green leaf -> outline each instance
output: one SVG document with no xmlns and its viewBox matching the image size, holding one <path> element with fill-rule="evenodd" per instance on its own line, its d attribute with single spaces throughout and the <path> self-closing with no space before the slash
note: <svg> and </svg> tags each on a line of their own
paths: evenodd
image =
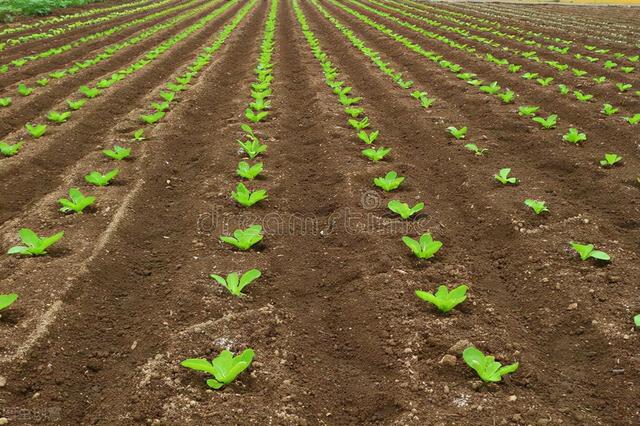
<svg viewBox="0 0 640 426">
<path fill-rule="evenodd" d="M 12 294 L 0 294 L 0 311 L 5 309 L 12 305 L 18 298 L 18 295 L 14 293 L 10 293 Z"/>
<path fill-rule="evenodd" d="M 462 285 L 458 286 L 451 291 L 448 290 L 446 286 L 441 285 L 435 294 L 419 290 L 415 292 L 418 297 L 434 305 L 441 311 L 445 313 L 449 312 L 455 308 L 458 305 L 466 300 L 466 295 L 468 288 L 466 285 Z"/>
<path fill-rule="evenodd" d="M 516 363 L 503 367 L 501 363 L 495 361 L 494 356 L 486 356 L 475 347 L 472 346 L 467 348 L 463 352 L 463 359 L 468 366 L 475 370 L 479 377 L 486 382 L 500 382 L 503 376 L 515 372 L 519 367 L 519 363 Z"/>
</svg>

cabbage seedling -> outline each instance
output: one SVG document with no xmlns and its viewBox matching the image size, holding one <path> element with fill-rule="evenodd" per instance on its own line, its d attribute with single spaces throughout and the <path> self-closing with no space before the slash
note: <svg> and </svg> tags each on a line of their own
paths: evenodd
<svg viewBox="0 0 640 426">
<path fill-rule="evenodd" d="M 617 82 L 616 86 L 621 94 L 631 89 L 632 88 L 632 84 L 618 83 Z"/>
<path fill-rule="evenodd" d="M 171 91 L 173 92 L 177 92 L 186 90 L 187 89 L 186 85 L 171 83 L 171 82 L 166 84 L 166 88 Z"/>
<path fill-rule="evenodd" d="M 616 108 L 611 105 L 612 104 L 605 103 L 601 111 L 604 114 L 608 116 L 612 116 L 613 115 L 619 111 L 619 108 Z"/>
<path fill-rule="evenodd" d="M 564 135 L 563 136 L 563 140 L 571 143 L 578 144 L 582 142 L 587 140 L 587 137 L 585 133 L 582 133 L 578 131 L 578 130 L 574 128 L 570 128 L 568 132 Z"/>
<path fill-rule="evenodd" d="M 568 87 L 567 86 L 563 84 L 559 84 L 558 86 L 559 90 L 562 95 L 567 95 L 569 92 L 570 91 Z"/>
<path fill-rule="evenodd" d="M 447 129 L 451 135 L 452 135 L 458 140 L 464 139 L 469 129 L 465 126 L 459 129 L 458 128 L 452 126 L 447 128 Z"/>
<path fill-rule="evenodd" d="M 267 198 L 267 191 L 262 189 L 261 190 L 251 191 L 242 183 L 239 183 L 236 188 L 236 191 L 231 193 L 232 198 L 241 205 L 245 207 L 249 207 Z"/>
<path fill-rule="evenodd" d="M 469 143 L 471 144 L 467 144 L 463 146 L 470 151 L 471 151 L 477 156 L 483 156 L 488 150 L 489 149 L 482 148 L 482 149 L 477 146 L 478 145 L 473 144 Z"/>
<path fill-rule="evenodd" d="M 65 112 L 61 113 L 56 111 L 52 111 L 47 115 L 47 119 L 53 122 L 58 123 L 62 123 L 66 122 L 71 115 L 71 112 Z"/>
<path fill-rule="evenodd" d="M 628 122 L 629 124 L 634 125 L 640 123 L 640 113 L 638 113 L 634 115 L 629 117 L 624 117 L 624 120 Z"/>
<path fill-rule="evenodd" d="M 593 95 L 587 94 L 585 94 L 580 91 L 574 91 L 574 95 L 576 99 L 582 102 L 586 102 L 590 101 L 593 97 Z"/>
<path fill-rule="evenodd" d="M 139 142 L 145 140 L 144 133 L 144 129 L 139 129 L 135 131 L 133 135 L 134 140 Z"/>
<path fill-rule="evenodd" d="M 10 294 L 0 294 L 0 311 L 1 311 L 9 307 L 18 299 L 18 295 L 14 293 Z"/>
<path fill-rule="evenodd" d="M 495 361 L 494 356 L 486 356 L 479 350 L 472 346 L 467 348 L 463 352 L 463 358 L 466 364 L 473 369 L 484 382 L 500 382 L 503 376 L 513 373 L 519 368 L 519 363 L 516 363 L 504 366 L 500 363 Z"/>
<path fill-rule="evenodd" d="M 634 316 L 634 323 L 636 327 L 636 328 L 640 328 L 640 314 Z"/>
<path fill-rule="evenodd" d="M 391 150 L 391 148 L 387 148 L 381 147 L 376 149 L 370 148 L 369 148 L 362 150 L 362 154 L 369 159 L 375 162 L 382 160 Z"/>
<path fill-rule="evenodd" d="M 175 97 L 175 93 L 173 92 L 160 92 L 159 95 L 163 100 L 167 102 L 171 102 L 173 101 Z"/>
<path fill-rule="evenodd" d="M 353 118 L 357 118 L 358 116 L 364 112 L 365 111 L 361 108 L 346 107 L 344 111 L 347 114 Z"/>
<path fill-rule="evenodd" d="M 162 102 L 158 103 L 154 102 L 150 105 L 157 111 L 167 111 L 165 110 L 169 109 L 169 102 L 164 101 L 166 102 Z"/>
<path fill-rule="evenodd" d="M 515 98 L 515 92 L 509 90 L 497 95 L 501 100 L 504 104 L 509 104 L 513 102 Z"/>
<path fill-rule="evenodd" d="M 245 111 L 245 117 L 254 123 L 257 123 L 265 119 L 268 115 L 268 111 L 261 111 L 257 113 L 255 113 L 252 109 L 248 108 Z"/>
<path fill-rule="evenodd" d="M 119 174 L 119 169 L 114 169 L 104 175 L 97 171 L 93 171 L 84 177 L 87 182 L 96 186 L 105 186 L 109 185 L 112 180 Z"/>
<path fill-rule="evenodd" d="M 80 100 L 75 101 L 71 100 L 68 100 L 66 101 L 70 109 L 75 111 L 80 109 L 85 105 L 86 101 L 87 100 L 82 99 Z"/>
<path fill-rule="evenodd" d="M 225 243 L 232 245 L 241 250 L 245 251 L 252 247 L 263 239 L 262 228 L 260 225 L 252 225 L 244 230 L 236 229 L 233 234 L 233 237 L 229 236 L 220 236 L 220 240 Z"/>
<path fill-rule="evenodd" d="M 117 145 L 116 144 L 112 150 L 102 150 L 103 154 L 109 158 L 120 161 L 128 158 L 131 154 L 131 148 L 125 148 Z"/>
<path fill-rule="evenodd" d="M 580 257 L 583 261 L 593 258 L 599 260 L 606 261 L 610 261 L 610 256 L 606 253 L 602 251 L 595 250 L 593 244 L 588 244 L 586 245 L 574 242 L 570 242 L 571 247 L 578 253 Z"/>
<path fill-rule="evenodd" d="M 5 98 L 0 98 L 0 107 L 7 107 L 11 105 L 12 104 L 12 100 L 11 97 L 3 97 Z"/>
<path fill-rule="evenodd" d="M 378 177 L 374 178 L 374 184 L 379 187 L 388 192 L 398 188 L 404 180 L 404 177 L 398 177 L 398 174 L 394 171 L 390 171 L 383 177 Z"/>
<path fill-rule="evenodd" d="M 377 140 L 379 134 L 378 130 L 368 133 L 364 130 L 362 130 L 358 132 L 358 138 L 364 142 L 365 143 L 369 145 L 373 143 Z"/>
<path fill-rule="evenodd" d="M 21 83 L 18 86 L 18 92 L 20 95 L 25 97 L 30 95 L 31 94 L 32 94 L 35 89 L 27 87 L 25 84 Z"/>
<path fill-rule="evenodd" d="M 545 78 L 539 78 L 536 80 L 538 84 L 539 84 L 544 87 L 545 87 L 549 86 L 554 79 L 553 77 L 549 77 Z"/>
<path fill-rule="evenodd" d="M 500 85 L 495 81 L 488 85 L 480 86 L 481 87 L 479 89 L 483 92 L 493 95 L 497 94 L 501 89 Z"/>
<path fill-rule="evenodd" d="M 25 127 L 28 133 L 32 136 L 37 139 L 41 137 L 45 134 L 47 127 L 47 125 L 41 124 L 37 124 L 33 125 L 30 123 L 26 123 Z"/>
<path fill-rule="evenodd" d="M 36 81 L 39 86 L 44 87 L 48 85 L 49 81 L 49 79 L 45 78 L 43 78 Z"/>
<path fill-rule="evenodd" d="M 210 277 L 226 288 L 232 295 L 239 297 L 243 295 L 242 290 L 252 282 L 261 276 L 261 272 L 255 268 L 246 272 L 240 277 L 238 273 L 234 272 L 227 275 L 226 279 L 221 276 L 215 274 L 211 274 Z"/>
<path fill-rule="evenodd" d="M 143 122 L 147 124 L 154 124 L 161 120 L 166 114 L 165 112 L 161 111 L 156 111 L 155 113 L 147 115 L 142 114 L 140 117 Z"/>
<path fill-rule="evenodd" d="M 600 165 L 603 167 L 611 167 L 622 160 L 622 157 L 614 153 L 606 153 L 604 157 L 604 159 L 600 160 Z"/>
<path fill-rule="evenodd" d="M 47 254 L 46 249 L 60 240 L 64 236 L 64 232 L 60 232 L 49 237 L 41 238 L 33 231 L 27 228 L 23 228 L 19 232 L 20 239 L 24 246 L 13 246 L 8 252 L 8 254 L 17 254 L 29 256 L 37 256 Z"/>
<path fill-rule="evenodd" d="M 181 362 L 181 366 L 194 370 L 208 373 L 215 377 L 205 381 L 210 388 L 219 389 L 235 380 L 238 375 L 248 368 L 252 361 L 254 356 L 254 351 L 251 349 L 246 349 L 239 355 L 234 357 L 230 351 L 225 349 L 210 362 L 205 359 L 187 359 Z"/>
<path fill-rule="evenodd" d="M 84 210 L 95 202 L 95 197 L 91 196 L 84 196 L 81 191 L 77 188 L 71 188 L 69 191 L 69 195 L 70 199 L 61 198 L 58 201 L 63 207 L 59 210 L 63 213 L 69 213 L 73 212 L 77 213 L 82 214 Z"/>
<path fill-rule="evenodd" d="M 263 163 L 261 162 L 251 165 L 244 161 L 240 161 L 237 168 L 236 173 L 240 176 L 248 180 L 252 180 L 258 176 L 262 172 L 263 168 Z"/>
<path fill-rule="evenodd" d="M 415 291 L 416 296 L 425 301 L 434 305 L 443 313 L 447 313 L 454 309 L 458 305 L 466 300 L 466 295 L 468 288 L 466 285 L 460 285 L 450 291 L 448 289 L 445 285 L 440 285 L 435 294 L 419 290 Z"/>
<path fill-rule="evenodd" d="M 533 121 L 539 124 L 545 129 L 552 129 L 556 127 L 557 121 L 558 116 L 556 114 L 552 114 L 546 118 L 538 117 L 537 116 L 532 118 Z"/>
<path fill-rule="evenodd" d="M 408 219 L 416 213 L 424 209 L 424 202 L 417 203 L 414 207 L 411 207 L 406 203 L 401 202 L 397 200 L 391 200 L 388 204 L 388 208 L 393 212 L 401 216 L 402 219 Z"/>
<path fill-rule="evenodd" d="M 267 149 L 267 145 L 261 143 L 257 138 L 253 138 L 248 141 L 244 141 L 237 140 L 244 152 L 248 155 L 250 159 L 253 159 L 260 154 L 264 153 Z"/>
<path fill-rule="evenodd" d="M 529 207 L 534 211 L 536 215 L 539 215 L 545 212 L 549 211 L 544 201 L 535 200 L 531 199 L 526 199 L 524 202 L 525 205 Z"/>
<path fill-rule="evenodd" d="M 0 152 L 3 156 L 10 157 L 16 155 L 20 150 L 22 148 L 23 142 L 19 142 L 15 144 L 9 144 L 4 142 L 0 142 Z"/>
<path fill-rule="evenodd" d="M 100 94 L 100 90 L 96 88 L 90 88 L 87 86 L 81 86 L 79 90 L 79 92 L 89 99 L 92 99 L 96 97 Z"/>
<path fill-rule="evenodd" d="M 345 94 L 340 94 L 339 97 L 339 102 L 344 106 L 351 106 L 356 104 L 359 103 L 362 99 L 361 97 L 357 97 L 351 98 L 347 95 Z"/>
<path fill-rule="evenodd" d="M 441 241 L 434 240 L 429 232 L 420 236 L 419 240 L 415 240 L 407 236 L 403 236 L 402 239 L 406 246 L 410 248 L 414 255 L 420 259 L 427 259 L 431 258 L 439 251 L 443 244 Z"/>
<path fill-rule="evenodd" d="M 435 103 L 436 99 L 434 98 L 430 98 L 426 96 L 424 96 L 419 99 L 420 100 L 420 104 L 423 108 L 427 109 L 429 108 Z"/>
<path fill-rule="evenodd" d="M 537 106 L 520 106 L 518 110 L 520 110 L 518 112 L 520 116 L 532 116 L 541 108 Z"/>
<path fill-rule="evenodd" d="M 519 183 L 519 179 L 515 177 L 508 177 L 511 172 L 511 168 L 502 168 L 504 169 L 500 169 L 499 173 L 493 176 L 499 182 L 504 185 L 510 184 L 511 185 L 515 185 Z"/>
<path fill-rule="evenodd" d="M 368 127 L 369 127 L 369 118 L 365 116 L 362 120 L 350 119 L 348 121 L 351 126 L 358 132 Z"/>
</svg>

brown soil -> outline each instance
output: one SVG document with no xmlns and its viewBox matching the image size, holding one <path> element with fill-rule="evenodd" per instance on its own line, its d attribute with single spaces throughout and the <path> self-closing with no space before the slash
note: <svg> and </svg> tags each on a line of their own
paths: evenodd
<svg viewBox="0 0 640 426">
<path fill-rule="evenodd" d="M 561 117 L 558 129 L 547 131 L 513 113 L 516 107 L 500 104 L 324 0 L 320 3 L 395 69 L 438 100 L 426 111 L 359 52 L 308 1 L 300 4 L 321 44 L 381 134 L 379 145 L 393 148 L 388 160 L 374 165 L 359 154 L 362 149 L 300 31 L 289 0 L 279 0 L 272 107 L 268 121 L 255 127 L 268 146 L 263 177 L 248 186 L 267 189 L 270 199 L 246 211 L 228 197 L 236 184 L 237 145 L 269 3 L 259 1 L 208 66 L 142 143 L 133 143 L 134 157 L 123 164 L 115 185 L 96 190 L 83 182 L 84 173 L 114 167 L 99 151 L 116 143 L 126 145 L 140 114 L 171 76 L 183 71 L 201 46 L 240 9 L 235 6 L 123 84 L 106 92 L 40 141 L 28 141 L 19 156 L 0 160 L 0 245 L 4 251 L 16 243 L 16 230 L 28 226 L 46 235 L 65 229 L 65 238 L 45 258 L 0 257 L 0 293 L 19 292 L 20 300 L 0 317 L 0 374 L 7 384 L 0 388 L 0 414 L 14 424 L 337 424 L 572 424 L 639 424 L 637 397 L 640 384 L 639 336 L 630 319 L 640 311 L 639 196 L 636 130 L 627 124 L 603 118 L 592 105 L 578 104 L 462 53 L 455 60 L 485 80 L 498 80 L 525 100 Z M 178 366 L 183 358 L 213 356 L 226 347 L 238 352 L 249 346 L 257 352 L 252 368 L 221 391 L 207 390 L 203 375 Z M 167 32 L 123 53 L 82 78 L 50 89 L 37 101 L 3 113 L 15 124 L 23 120 L 13 114 L 41 116 L 84 83 L 101 79 L 167 36 Z M 520 361 L 521 369 L 498 385 L 482 385 L 459 355 L 469 343 L 505 362 Z M 449 315 L 441 315 L 415 297 L 414 290 L 468 283 L 470 299 Z M 218 242 L 219 234 L 257 222 L 267 229 L 263 243 L 250 252 L 236 252 Z M 207 276 L 258 268 L 264 275 L 246 290 L 247 297 L 233 298 Z M 61 216 L 55 203 L 73 185 L 99 196 L 95 208 L 82 216 Z M 400 241 L 401 236 L 430 232 L 445 245 L 434 259 L 417 262 Z M 579 261 L 567 245 L 572 240 L 594 243 L 614 257 L 609 265 Z M 385 204 L 391 199 L 427 203 L 420 219 L 402 223 L 391 218 Z M 475 157 L 445 132 L 448 125 L 469 127 L 468 141 L 490 149 L 486 157 Z M 370 181 L 392 169 L 407 177 L 401 189 L 388 195 L 375 190 Z M 450 49 L 365 12 L 428 49 L 451 56 Z M 587 133 L 590 139 L 579 148 L 560 141 L 571 123 Z M 501 187 L 491 177 L 502 167 L 511 167 L 521 185 Z M 538 218 L 522 204 L 525 198 L 545 199 L 552 212 Z M 603 171 L 596 162 L 608 151 L 624 156 L 624 165 Z M 440 362 L 446 353 L 456 357 L 453 365 Z M 580 41 L 580 33 L 562 35 Z"/>
</svg>

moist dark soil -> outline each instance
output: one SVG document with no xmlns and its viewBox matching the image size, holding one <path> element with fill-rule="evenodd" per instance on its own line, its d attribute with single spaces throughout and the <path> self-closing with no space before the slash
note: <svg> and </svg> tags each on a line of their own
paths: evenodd
<svg viewBox="0 0 640 426">
<path fill-rule="evenodd" d="M 428 49 L 451 58 L 486 81 L 495 80 L 517 92 L 522 104 L 541 105 L 541 115 L 559 114 L 559 129 L 546 130 L 514 113 L 517 108 L 480 92 L 326 0 L 318 2 L 415 87 L 403 90 L 348 41 L 310 0 L 299 4 L 322 47 L 381 135 L 377 145 L 393 148 L 388 158 L 378 163 L 369 162 L 336 97 L 331 92 L 297 22 L 291 0 L 278 1 L 272 105 L 268 120 L 253 127 L 268 146 L 262 176 L 247 186 L 267 190 L 270 198 L 249 209 L 238 207 L 228 195 L 237 185 L 238 144 L 270 2 L 259 1 L 158 125 L 146 127 L 144 142 L 132 142 L 131 135 L 166 83 L 180 73 L 246 3 L 240 2 L 120 85 L 112 87 L 37 142 L 16 130 L 28 121 L 40 122 L 83 84 L 94 84 L 193 22 L 189 20 L 111 58 L 96 69 L 42 91 L 40 95 L 0 112 L 7 141 L 26 139 L 21 154 L 0 160 L 0 246 L 4 252 L 17 243 L 17 230 L 27 226 L 46 236 L 64 229 L 66 237 L 43 258 L 0 257 L 0 293 L 18 292 L 21 298 L 0 317 L 0 417 L 15 425 L 259 424 L 538 425 L 632 425 L 640 423 L 640 335 L 633 327 L 632 316 L 640 312 L 640 196 L 637 130 L 623 121 L 604 118 L 596 104 L 579 103 L 409 30 L 344 0 L 339 1 Z M 252 366 L 221 391 L 207 388 L 204 375 L 179 366 L 184 358 L 213 357 L 225 348 L 238 353 L 249 346 L 257 352 Z M 483 384 L 462 359 L 461 351 L 472 344 L 504 363 L 520 362 L 520 369 L 498 384 Z M 415 296 L 415 289 L 433 291 L 440 285 L 469 285 L 469 299 L 450 314 L 441 314 Z M 82 180 L 86 173 L 115 167 L 100 152 L 117 144 L 133 147 L 133 157 L 117 165 L 122 171 L 112 186 L 95 189 Z M 219 236 L 256 222 L 265 227 L 264 241 L 248 252 L 235 251 L 219 242 Z M 247 296 L 235 298 L 208 276 L 258 268 L 263 276 L 244 290 Z M 56 203 L 72 186 L 97 196 L 95 207 L 82 215 L 61 215 Z M 418 261 L 400 240 L 427 232 L 445 244 L 433 259 Z M 590 242 L 612 255 L 612 263 L 582 262 L 569 247 L 570 241 Z M 405 222 L 394 218 L 386 207 L 391 199 L 427 205 L 419 217 Z M 391 170 L 407 178 L 399 190 L 384 194 L 371 181 Z M 569 126 L 579 127 L 590 139 L 579 147 L 561 141 Z M 538 217 L 523 204 L 525 198 L 545 199 L 551 211 Z M 492 176 L 507 166 L 521 183 L 510 187 L 499 185 Z M 608 151 L 624 156 L 623 164 L 604 170 L 597 162 Z M 425 110 L 408 94 L 422 89 L 437 101 Z M 627 23 L 626 8 L 608 8 L 606 21 Z M 587 29 L 561 35 L 584 45 L 594 40 Z M 453 141 L 446 127 L 470 127 L 466 141 Z M 490 151 L 477 157 L 462 146 L 471 142 Z M 90 53 L 82 48 L 68 52 L 70 63 Z M 622 106 L 629 115 L 638 104 L 630 100 Z M 100 42 L 106 45 L 127 37 L 121 34 Z M 585 7 L 587 17 L 598 20 L 598 14 Z M 551 6 L 535 10 L 554 14 Z"/>
</svg>

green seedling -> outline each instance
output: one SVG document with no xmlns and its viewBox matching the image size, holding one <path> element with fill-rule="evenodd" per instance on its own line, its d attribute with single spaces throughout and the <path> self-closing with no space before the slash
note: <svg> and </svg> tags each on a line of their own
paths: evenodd
<svg viewBox="0 0 640 426">
<path fill-rule="evenodd" d="M 388 208 L 393 212 L 401 216 L 402 219 L 407 219 L 420 211 L 424 209 L 424 202 L 417 203 L 414 207 L 411 207 L 406 203 L 401 202 L 397 200 L 391 200 L 388 204 Z"/>
<path fill-rule="evenodd" d="M 503 168 L 501 169 L 500 169 L 498 174 L 494 175 L 494 178 L 499 182 L 504 185 L 510 184 L 511 185 L 515 185 L 519 183 L 519 179 L 515 177 L 508 177 L 511 172 L 511 168 Z"/>
<path fill-rule="evenodd" d="M 640 328 L 640 314 L 638 314 L 634 316 L 634 323 L 636 328 Z"/>
<path fill-rule="evenodd" d="M 569 92 L 570 91 L 568 87 L 567 86 L 563 84 L 559 84 L 558 86 L 559 90 L 562 95 L 567 95 Z"/>
<path fill-rule="evenodd" d="M 533 80 L 538 78 L 539 76 L 539 74 L 537 73 L 527 72 L 523 74 L 522 73 L 522 78 L 529 80 Z"/>
<path fill-rule="evenodd" d="M 166 88 L 172 92 L 177 92 L 184 91 L 187 89 L 186 85 L 171 83 L 171 82 L 166 84 Z"/>
<path fill-rule="evenodd" d="M 571 247 L 579 254 L 581 260 L 585 261 L 591 258 L 604 261 L 610 261 L 610 256 L 603 251 L 595 250 L 593 244 L 586 244 L 586 245 L 574 242 L 570 242 Z"/>
<path fill-rule="evenodd" d="M 428 96 L 428 93 L 423 91 L 416 90 L 416 91 L 411 92 L 411 97 L 412 97 L 417 100 L 425 96 Z"/>
<path fill-rule="evenodd" d="M 19 231 L 20 240 L 25 246 L 13 246 L 8 252 L 8 254 L 16 254 L 28 256 L 37 256 L 47 254 L 47 248 L 59 241 L 64 236 L 64 232 L 60 232 L 52 236 L 43 238 L 39 237 L 35 232 L 28 228 L 24 228 Z"/>
<path fill-rule="evenodd" d="M 577 77 L 581 77 L 587 74 L 587 71 L 578 69 L 572 68 L 572 73 Z"/>
<path fill-rule="evenodd" d="M 133 134 L 133 136 L 134 140 L 139 142 L 145 140 L 144 131 L 144 129 L 137 129 Z"/>
<path fill-rule="evenodd" d="M 267 111 L 262 111 L 255 113 L 252 109 L 248 108 L 245 111 L 245 117 L 254 123 L 257 123 L 264 120 L 268 115 L 270 113 Z"/>
<path fill-rule="evenodd" d="M 173 101 L 175 97 L 175 93 L 173 92 L 160 92 L 159 95 L 163 100 L 167 102 L 171 102 Z"/>
<path fill-rule="evenodd" d="M 539 84 L 544 87 L 546 87 L 550 85 L 554 79 L 553 77 L 549 77 L 545 78 L 539 78 L 536 80 L 538 84 Z"/>
<path fill-rule="evenodd" d="M 59 209 L 63 213 L 69 213 L 73 212 L 77 213 L 82 214 L 84 210 L 95 202 L 95 197 L 91 196 L 84 196 L 81 191 L 77 188 L 71 188 L 69 191 L 69 199 L 62 198 L 57 201 L 63 206 Z"/>
<path fill-rule="evenodd" d="M 524 202 L 525 205 L 529 207 L 534 211 L 536 215 L 539 215 L 545 212 L 549 212 L 545 202 L 543 201 L 536 200 L 530 199 L 526 199 Z"/>
<path fill-rule="evenodd" d="M 14 144 L 9 144 L 4 142 L 0 142 L 0 152 L 3 156 L 10 157 L 15 155 L 19 152 L 23 145 L 23 142 L 19 142 Z"/>
<path fill-rule="evenodd" d="M 447 128 L 447 130 L 456 140 L 460 140 L 464 139 L 469 129 L 465 126 L 459 129 L 455 127 L 452 126 Z"/>
<path fill-rule="evenodd" d="M 49 79 L 45 78 L 43 78 L 36 81 L 36 82 L 39 86 L 44 87 L 48 85 L 49 81 Z"/>
<path fill-rule="evenodd" d="M 261 162 L 251 165 L 244 161 L 240 161 L 237 168 L 236 173 L 243 178 L 250 180 L 254 179 L 262 172 L 263 168 L 263 163 Z"/>
<path fill-rule="evenodd" d="M 391 151 L 391 148 L 378 147 L 377 149 L 369 148 L 362 150 L 362 154 L 369 159 L 375 162 L 383 160 L 386 155 Z"/>
<path fill-rule="evenodd" d="M 156 111 L 155 113 L 147 115 L 142 114 L 140 117 L 143 122 L 151 125 L 156 123 L 162 119 L 166 114 L 165 112 L 161 111 Z"/>
<path fill-rule="evenodd" d="M 358 138 L 365 143 L 369 145 L 374 143 L 377 139 L 379 134 L 379 130 L 372 131 L 368 133 L 364 130 L 362 130 L 358 132 Z"/>
<path fill-rule="evenodd" d="M 369 118 L 365 116 L 362 120 L 350 119 L 348 121 L 351 126 L 358 132 L 368 127 L 369 127 Z"/>
<path fill-rule="evenodd" d="M 398 174 L 394 171 L 390 171 L 383 177 L 378 177 L 374 178 L 374 184 L 382 189 L 387 192 L 391 191 L 398 188 L 404 180 L 404 177 L 398 177 Z"/>
<path fill-rule="evenodd" d="M 267 145 L 262 143 L 256 138 L 252 138 L 248 141 L 244 141 L 237 140 L 244 152 L 248 155 L 250 159 L 254 159 L 257 156 L 267 151 Z"/>
<path fill-rule="evenodd" d="M 604 63 L 604 68 L 607 69 L 612 69 L 618 66 L 618 64 L 612 61 L 608 60 Z"/>
<path fill-rule="evenodd" d="M 521 65 L 511 64 L 509 64 L 508 67 L 508 72 L 511 73 L 515 73 L 519 72 L 522 67 Z"/>
<path fill-rule="evenodd" d="M 233 295 L 237 297 L 243 296 L 242 290 L 252 282 L 261 276 L 261 272 L 255 268 L 246 272 L 240 277 L 238 273 L 234 272 L 227 275 L 226 279 L 221 276 L 212 273 L 209 277 L 215 280 L 229 291 Z"/>
<path fill-rule="evenodd" d="M 152 102 L 151 106 L 157 111 L 159 112 L 163 112 L 169 109 L 170 103 L 165 101 L 166 102 L 162 102 L 156 103 L 157 102 Z"/>
<path fill-rule="evenodd" d="M 515 99 L 515 92 L 509 90 L 497 95 L 501 100 L 504 104 L 508 104 L 512 103 Z"/>
<path fill-rule="evenodd" d="M 26 123 L 25 127 L 28 133 L 33 137 L 37 139 L 43 136 L 45 133 L 47 129 L 47 125 L 41 124 L 37 124 L 33 125 L 30 123 Z"/>
<path fill-rule="evenodd" d="M 463 352 L 463 358 L 466 364 L 473 369 L 484 382 L 500 382 L 505 375 L 513 373 L 519 369 L 519 363 L 516 363 L 504 366 L 501 363 L 497 362 L 493 356 L 485 356 L 481 351 L 474 347 L 468 347 Z"/>
<path fill-rule="evenodd" d="M 50 78 L 59 79 L 63 78 L 66 74 L 66 71 L 56 71 L 49 73 Z"/>
<path fill-rule="evenodd" d="M 249 207 L 267 198 L 267 191 L 262 189 L 261 190 L 251 191 L 242 183 L 239 183 L 236 188 L 236 191 L 231 193 L 232 198 L 241 205 L 245 207 Z"/>
<path fill-rule="evenodd" d="M 78 110 L 79 110 L 85 105 L 86 101 L 85 99 L 81 99 L 81 100 L 74 101 L 72 100 L 68 100 L 66 101 L 70 109 L 75 111 Z"/>
<path fill-rule="evenodd" d="M 17 89 L 19 94 L 24 97 L 31 95 L 35 89 L 27 87 L 25 84 L 21 83 L 18 85 L 18 89 Z"/>
<path fill-rule="evenodd" d="M 266 100 L 265 100 L 261 98 L 249 104 L 250 108 L 251 108 L 257 111 L 262 111 L 270 108 L 272 106 L 271 105 L 270 101 Z"/>
<path fill-rule="evenodd" d="M 608 116 L 612 116 L 613 115 L 619 111 L 619 108 L 616 108 L 611 105 L 612 104 L 605 103 L 601 111 L 604 114 Z"/>
<path fill-rule="evenodd" d="M 100 94 L 100 90 L 96 88 L 90 88 L 87 86 L 81 86 L 79 90 L 79 92 L 85 96 L 87 98 L 92 99 L 96 97 Z"/>
<path fill-rule="evenodd" d="M 580 91 L 574 91 L 574 95 L 576 99 L 582 102 L 589 102 L 594 96 L 589 94 L 585 94 Z"/>
<path fill-rule="evenodd" d="M 567 133 L 563 136 L 563 140 L 574 144 L 579 144 L 579 143 L 587 140 L 587 137 L 585 133 L 582 133 L 578 130 L 574 128 L 570 128 Z"/>
<path fill-rule="evenodd" d="M 466 285 L 460 285 L 450 291 L 448 289 L 445 285 L 440 285 L 435 294 L 419 290 L 415 291 L 416 296 L 425 301 L 432 304 L 443 313 L 447 313 L 466 300 L 466 295 L 468 288 Z"/>
<path fill-rule="evenodd" d="M 430 108 L 435 102 L 436 100 L 435 98 L 431 98 L 424 96 L 419 99 L 421 107 L 425 108 L 426 109 Z"/>
<path fill-rule="evenodd" d="M 469 143 L 471 144 L 468 144 L 464 145 L 465 148 L 472 152 L 477 156 L 482 156 L 489 150 L 485 148 L 480 148 L 475 144 Z"/>
<path fill-rule="evenodd" d="M 604 76 L 600 76 L 598 77 L 594 77 L 593 80 L 596 84 L 602 84 L 606 82 L 607 80 L 608 79 Z"/>
<path fill-rule="evenodd" d="M 228 350 L 223 351 L 210 362 L 205 359 L 187 359 L 181 362 L 181 366 L 194 370 L 208 373 L 215 377 L 206 380 L 207 385 L 213 389 L 219 389 L 235 380 L 238 375 L 248 368 L 252 361 L 254 356 L 254 351 L 251 349 L 246 349 L 239 355 L 234 357 L 232 353 Z"/>
<path fill-rule="evenodd" d="M 111 150 L 102 150 L 103 154 L 109 158 L 120 161 L 130 157 L 131 153 L 131 148 L 125 148 L 117 145 Z"/>
<path fill-rule="evenodd" d="M 0 311 L 1 311 L 11 306 L 18 299 L 18 295 L 14 293 L 10 294 L 0 294 Z"/>
<path fill-rule="evenodd" d="M 419 240 L 415 240 L 407 236 L 403 236 L 402 239 L 406 246 L 410 248 L 414 255 L 420 259 L 428 259 L 433 257 L 441 248 L 443 244 L 441 241 L 434 240 L 429 232 L 420 236 Z"/>
<path fill-rule="evenodd" d="M 539 117 L 537 116 L 532 118 L 533 121 L 539 124 L 545 129 L 552 129 L 556 127 L 557 121 L 558 116 L 556 114 L 552 114 L 546 118 Z"/>
<path fill-rule="evenodd" d="M 362 99 L 361 97 L 357 97 L 351 98 L 348 95 L 344 94 L 340 94 L 339 97 L 339 101 L 342 105 L 347 107 L 350 106 L 354 105 L 360 102 Z"/>
<path fill-rule="evenodd" d="M 622 160 L 622 157 L 614 153 L 606 153 L 603 159 L 599 161 L 602 167 L 611 167 L 618 163 Z"/>
<path fill-rule="evenodd" d="M 618 83 L 617 82 L 616 86 L 621 94 L 622 93 L 626 92 L 632 88 L 632 84 Z"/>
<path fill-rule="evenodd" d="M 358 108 L 348 107 L 344 110 L 346 114 L 353 118 L 356 118 L 364 112 L 365 111 L 361 108 Z"/>
<path fill-rule="evenodd" d="M 535 106 L 521 106 L 518 108 L 518 112 L 520 116 L 533 116 L 540 108 L 541 107 Z"/>
<path fill-rule="evenodd" d="M 12 104 L 12 100 L 11 97 L 3 97 L 5 98 L 0 98 L 0 107 L 8 107 Z"/>
<path fill-rule="evenodd" d="M 112 180 L 119 174 L 119 169 L 114 169 L 104 175 L 97 171 L 93 171 L 85 176 L 85 180 L 89 183 L 100 187 L 109 185 Z"/>
<path fill-rule="evenodd" d="M 56 111 L 52 111 L 47 115 L 47 119 L 53 122 L 58 123 L 62 123 L 66 122 L 71 115 L 71 112 L 63 112 L 61 113 Z"/>
<path fill-rule="evenodd" d="M 232 245 L 241 250 L 246 251 L 263 239 L 262 228 L 260 225 L 252 225 L 244 230 L 238 229 L 234 231 L 233 236 L 220 236 L 220 240 L 225 243 Z"/>
<path fill-rule="evenodd" d="M 632 125 L 636 125 L 636 124 L 640 123 L 640 113 L 638 113 L 634 115 L 629 117 L 624 117 L 624 120 L 628 123 Z"/>
<path fill-rule="evenodd" d="M 479 87 L 479 89 L 483 92 L 493 95 L 498 94 L 501 89 L 500 85 L 495 81 L 488 85 L 484 85 Z"/>
</svg>

